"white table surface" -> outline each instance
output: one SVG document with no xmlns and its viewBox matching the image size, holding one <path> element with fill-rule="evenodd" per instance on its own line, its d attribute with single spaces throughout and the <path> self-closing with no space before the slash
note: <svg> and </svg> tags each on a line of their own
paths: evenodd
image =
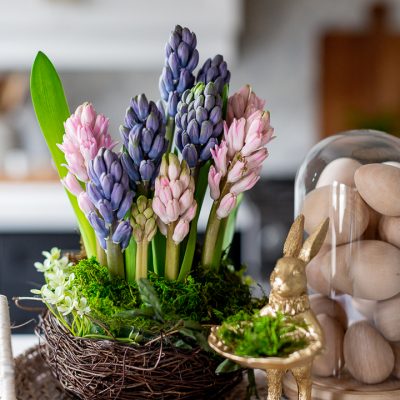
<svg viewBox="0 0 400 400">
<path fill-rule="evenodd" d="M 13 356 L 16 357 L 24 352 L 30 348 L 38 344 L 39 340 L 37 336 L 33 334 L 13 334 L 12 337 L 12 342 Z"/>
</svg>

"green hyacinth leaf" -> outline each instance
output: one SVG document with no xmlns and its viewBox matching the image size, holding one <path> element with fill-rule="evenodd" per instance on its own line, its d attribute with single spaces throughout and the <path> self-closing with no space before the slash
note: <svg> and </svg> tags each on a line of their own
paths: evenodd
<svg viewBox="0 0 400 400">
<path fill-rule="evenodd" d="M 39 52 L 36 57 L 32 67 L 30 83 L 30 87 L 33 106 L 36 114 L 37 119 L 58 172 L 60 178 L 66 177 L 67 169 L 62 165 L 66 163 L 63 152 L 56 145 L 63 142 L 64 122 L 71 115 L 61 81 L 57 73 L 55 68 L 49 59 L 43 52 Z M 85 249 L 88 257 L 96 256 L 96 243 L 94 231 L 83 212 L 81 210 L 75 196 L 66 191 L 76 216 Z"/>
</svg>

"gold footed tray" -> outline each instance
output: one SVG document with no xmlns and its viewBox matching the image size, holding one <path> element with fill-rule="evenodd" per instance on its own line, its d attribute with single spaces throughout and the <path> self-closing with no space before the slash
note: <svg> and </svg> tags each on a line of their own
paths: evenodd
<svg viewBox="0 0 400 400">
<path fill-rule="evenodd" d="M 303 349 L 296 351 L 285 357 L 245 357 L 234 354 L 231 349 L 220 340 L 217 333 L 219 327 L 216 326 L 211 328 L 211 332 L 208 339 L 208 342 L 211 348 L 224 357 L 239 364 L 244 367 L 254 369 L 260 369 L 265 371 L 268 385 L 268 400 L 277 400 L 281 399 L 282 389 L 282 378 L 286 371 L 290 370 L 295 377 L 297 382 L 294 383 L 295 391 L 295 399 L 304 400 L 309 400 L 311 397 L 311 369 L 314 357 L 321 351 L 322 344 L 318 337 L 309 336 L 309 345 Z"/>
<path fill-rule="evenodd" d="M 341 378 L 329 377 L 325 378 L 321 377 L 313 377 L 312 396 L 312 400 L 393 400 L 400 400 L 400 380 L 393 378 L 387 380 L 382 383 L 373 385 L 362 384 L 351 377 L 349 373 L 344 373 Z M 283 386 L 284 392 L 289 400 L 293 400 L 297 399 L 297 386 L 295 380 L 290 374 L 286 374 L 283 380 Z"/>
</svg>

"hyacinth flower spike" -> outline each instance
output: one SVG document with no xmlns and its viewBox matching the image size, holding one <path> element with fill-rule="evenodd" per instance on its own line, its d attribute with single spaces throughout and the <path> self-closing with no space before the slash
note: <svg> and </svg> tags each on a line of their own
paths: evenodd
<svg viewBox="0 0 400 400">
<path fill-rule="evenodd" d="M 185 160 L 180 163 L 178 157 L 172 153 L 168 153 L 163 156 L 160 171 L 160 175 L 156 178 L 154 198 L 152 204 L 153 209 L 158 218 L 157 222 L 161 232 L 167 237 L 165 276 L 171 280 L 177 279 L 179 271 L 179 253 L 180 249 L 179 245 L 189 232 L 189 226 L 196 214 L 197 208 L 197 204 L 194 198 L 194 193 L 195 185 L 188 166 Z"/>
<path fill-rule="evenodd" d="M 132 99 L 130 106 L 126 112 L 124 125 L 120 127 L 121 136 L 124 144 L 124 151 L 121 157 L 122 163 L 130 178 L 132 189 L 136 190 L 147 197 L 154 188 L 154 182 L 159 170 L 162 156 L 168 148 L 168 142 L 165 136 L 165 122 L 164 111 L 162 107 L 157 105 L 152 101 L 148 101 L 145 95 L 142 94 Z"/>
<path fill-rule="evenodd" d="M 109 120 L 103 114 L 97 114 L 91 103 L 86 102 L 76 108 L 75 113 L 70 116 L 64 123 L 65 134 L 63 136 L 63 142 L 57 146 L 64 154 L 68 171 L 66 177 L 60 181 L 67 190 L 77 197 L 84 191 L 84 184 L 88 182 L 89 178 L 87 173 L 88 165 L 96 156 L 100 148 L 113 149 L 116 144 L 112 139 L 108 132 Z M 97 256 L 100 262 L 106 263 L 104 252 L 97 242 Z M 88 207 L 88 200 L 83 204 Z M 81 210 L 87 215 L 84 209 L 80 206 Z"/>
<path fill-rule="evenodd" d="M 67 163 L 66 166 L 71 174 L 75 176 L 80 181 L 85 183 L 89 180 L 87 172 L 88 163 L 95 158 L 100 148 L 112 149 L 117 144 L 112 139 L 108 131 L 109 120 L 101 114 L 97 114 L 92 104 L 86 102 L 79 106 L 74 113 L 68 118 L 64 124 L 65 132 L 62 144 L 57 145 L 64 154 Z M 69 190 L 68 186 L 64 186 Z"/>
<path fill-rule="evenodd" d="M 175 117 L 176 129 L 176 144 L 181 153 L 183 158 L 187 163 L 196 178 L 198 168 L 211 158 L 211 149 L 215 147 L 219 142 L 223 132 L 222 99 L 214 83 L 211 82 L 206 85 L 203 83 L 199 83 L 192 89 L 185 91 L 178 106 L 178 111 Z"/>
<path fill-rule="evenodd" d="M 171 34 L 165 48 L 165 64 L 159 80 L 159 86 L 161 97 L 167 104 L 168 123 L 166 136 L 169 142 L 169 151 L 173 142 L 174 127 L 174 118 L 177 111 L 177 106 L 184 91 L 193 87 L 195 80 L 193 72 L 197 66 L 199 59 L 199 54 L 196 48 L 197 44 L 197 39 L 195 33 L 191 32 L 188 28 L 177 25 Z"/>
<path fill-rule="evenodd" d="M 98 154 L 89 164 L 88 172 L 89 180 L 87 184 L 87 193 L 88 197 L 95 209 L 91 211 L 89 204 L 85 203 L 87 199 L 81 199 L 82 203 L 82 207 L 87 207 L 88 212 L 87 216 L 90 223 L 94 229 L 101 246 L 106 250 L 108 267 L 110 272 L 123 278 L 125 277 L 124 266 L 124 262 L 122 252 L 128 246 L 132 233 L 132 229 L 129 220 L 125 220 L 125 215 L 130 211 L 135 194 L 129 187 L 129 177 L 123 167 L 119 156 L 111 150 L 101 148 Z"/>
<path fill-rule="evenodd" d="M 218 239 L 223 231 L 228 217 L 236 207 L 238 196 L 245 191 L 249 190 L 259 181 L 262 165 L 268 155 L 266 145 L 273 137 L 273 129 L 270 125 L 269 112 L 257 110 L 246 118 L 233 119 L 230 126 L 225 122 L 224 127 L 224 138 L 219 145 L 215 146 L 211 151 L 214 163 L 210 168 L 208 178 L 211 196 L 214 201 L 210 214 L 207 226 L 202 256 L 202 263 L 205 267 L 217 269 L 219 265 L 222 248 L 218 246 Z M 246 113 L 246 105 L 242 104 L 243 97 L 240 102 L 240 112 Z M 264 104 L 263 100 L 255 99 L 255 94 L 252 100 L 260 106 Z M 248 91 L 244 98 L 249 99 Z"/>
<path fill-rule="evenodd" d="M 133 230 L 133 236 L 137 244 L 136 259 L 136 264 L 135 279 L 138 281 L 143 278 L 147 278 L 148 260 L 148 248 L 149 244 L 154 237 L 157 231 L 156 217 L 152 208 L 152 200 L 145 197 L 142 194 L 133 205 L 131 215 L 131 223 Z M 130 281 L 134 280 L 128 274 L 127 278 Z"/>
<path fill-rule="evenodd" d="M 229 96 L 228 103 L 226 121 L 229 127 L 232 123 L 234 119 L 238 120 L 242 118 L 248 119 L 254 112 L 263 110 L 265 106 L 265 101 L 257 96 L 253 91 L 250 85 L 245 85 L 236 93 L 230 97 Z"/>
<path fill-rule="evenodd" d="M 212 59 L 208 58 L 200 69 L 197 76 L 197 82 L 201 82 L 205 84 L 212 82 L 214 83 L 219 94 L 222 96 L 224 86 L 229 84 L 231 75 L 228 69 L 226 61 L 224 61 L 223 56 L 218 54 Z"/>
</svg>

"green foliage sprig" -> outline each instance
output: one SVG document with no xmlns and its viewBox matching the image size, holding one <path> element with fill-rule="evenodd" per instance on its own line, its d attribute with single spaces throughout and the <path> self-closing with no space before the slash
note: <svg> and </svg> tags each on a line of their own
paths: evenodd
<svg viewBox="0 0 400 400">
<path fill-rule="evenodd" d="M 308 342 L 299 329 L 306 329 L 306 326 L 294 320 L 279 313 L 275 316 L 260 316 L 259 313 L 251 314 L 241 310 L 240 312 L 226 319 L 218 331 L 219 337 L 230 347 L 234 350 L 235 354 L 242 356 L 257 357 L 268 357 L 273 356 L 280 357 L 284 357 L 307 346 Z"/>
</svg>

